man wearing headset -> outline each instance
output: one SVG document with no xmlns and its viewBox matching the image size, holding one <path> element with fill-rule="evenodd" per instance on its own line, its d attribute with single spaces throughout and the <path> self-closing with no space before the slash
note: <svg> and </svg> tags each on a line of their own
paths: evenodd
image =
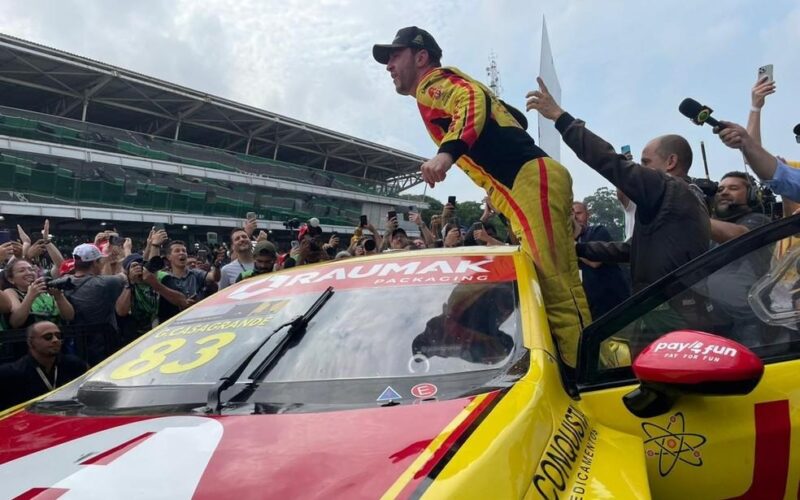
<svg viewBox="0 0 800 500">
<path fill-rule="evenodd" d="M 714 242 L 720 244 L 742 235 L 759 226 L 769 223 L 770 219 L 766 215 L 753 211 L 761 205 L 753 180 L 747 173 L 734 171 L 725 174 L 720 181 L 714 203 L 714 212 L 711 222 L 711 237 Z"/>
</svg>

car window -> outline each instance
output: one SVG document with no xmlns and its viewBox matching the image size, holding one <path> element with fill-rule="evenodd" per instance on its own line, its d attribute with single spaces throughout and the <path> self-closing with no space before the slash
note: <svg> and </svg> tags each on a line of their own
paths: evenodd
<svg viewBox="0 0 800 500">
<path fill-rule="evenodd" d="M 681 329 L 697 330 L 730 338 L 750 348 L 766 362 L 794 357 L 798 354 L 798 322 L 800 318 L 800 281 L 797 268 L 800 256 L 800 239 L 797 234 L 800 218 L 792 217 L 758 229 L 711 251 L 681 268 L 635 296 L 587 329 L 581 351 L 579 385 L 586 386 L 609 383 L 614 384 L 634 380 L 630 366 L 634 358 L 648 345 L 664 334 Z M 701 357 L 712 353 L 692 353 Z"/>
</svg>

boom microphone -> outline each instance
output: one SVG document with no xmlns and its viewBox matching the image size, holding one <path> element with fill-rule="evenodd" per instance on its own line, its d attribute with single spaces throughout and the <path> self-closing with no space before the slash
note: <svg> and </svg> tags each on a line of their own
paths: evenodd
<svg viewBox="0 0 800 500">
<path fill-rule="evenodd" d="M 713 127 L 725 128 L 723 125 L 710 115 L 713 111 L 710 107 L 702 105 L 697 101 L 690 98 L 685 98 L 679 106 L 679 112 L 690 119 L 694 123 L 697 125 L 702 125 L 706 123 Z"/>
</svg>

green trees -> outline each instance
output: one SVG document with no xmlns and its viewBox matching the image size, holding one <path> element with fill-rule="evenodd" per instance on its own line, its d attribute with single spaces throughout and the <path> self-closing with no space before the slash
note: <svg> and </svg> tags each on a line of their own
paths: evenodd
<svg viewBox="0 0 800 500">
<path fill-rule="evenodd" d="M 589 223 L 592 225 L 602 225 L 606 227 L 614 241 L 621 241 L 624 237 L 624 212 L 621 205 L 617 199 L 615 192 L 607 187 L 602 187 L 597 189 L 593 195 L 586 197 L 583 201 L 587 206 L 590 213 Z"/>
</svg>

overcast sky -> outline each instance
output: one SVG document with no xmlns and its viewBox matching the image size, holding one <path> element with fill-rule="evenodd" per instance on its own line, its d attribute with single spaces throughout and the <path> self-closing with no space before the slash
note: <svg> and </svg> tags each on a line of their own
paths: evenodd
<svg viewBox="0 0 800 500">
<path fill-rule="evenodd" d="M 708 127 L 695 127 L 676 111 L 681 100 L 688 95 L 714 108 L 716 117 L 745 123 L 750 105 L 749 94 L 759 66 L 773 63 L 778 92 L 769 98 L 763 116 L 763 138 L 766 148 L 791 158 L 800 158 L 800 148 L 790 130 L 800 121 L 800 3 L 795 0 L 702 2 L 612 0 L 600 1 L 404 1 L 287 0 L 277 1 L 217 0 L 153 1 L 29 0 L 0 2 L 0 15 L 6 33 L 268 110 L 427 157 L 436 149 L 425 131 L 412 98 L 397 95 L 385 69 L 371 58 L 371 44 L 390 42 L 398 28 L 414 24 L 430 31 L 443 49 L 443 64 L 455 66 L 485 82 L 490 51 L 496 53 L 505 101 L 524 109 L 524 94 L 534 87 L 539 61 L 542 16 L 546 14 L 555 64 L 562 87 L 562 106 L 616 146 L 630 144 L 636 157 L 651 137 L 675 132 L 688 138 L 696 152 L 693 175 L 702 176 L 699 141 L 705 140 L 712 179 L 743 167 L 740 153 L 724 148 Z M 582 198 L 609 184 L 562 146 L 561 160 L 573 174 L 575 198 Z M 479 200 L 484 195 L 457 169 L 451 169 L 446 182 L 427 192 L 441 200 L 454 193 L 461 200 Z M 536 116 L 529 114 L 532 135 L 536 138 Z"/>
</svg>

